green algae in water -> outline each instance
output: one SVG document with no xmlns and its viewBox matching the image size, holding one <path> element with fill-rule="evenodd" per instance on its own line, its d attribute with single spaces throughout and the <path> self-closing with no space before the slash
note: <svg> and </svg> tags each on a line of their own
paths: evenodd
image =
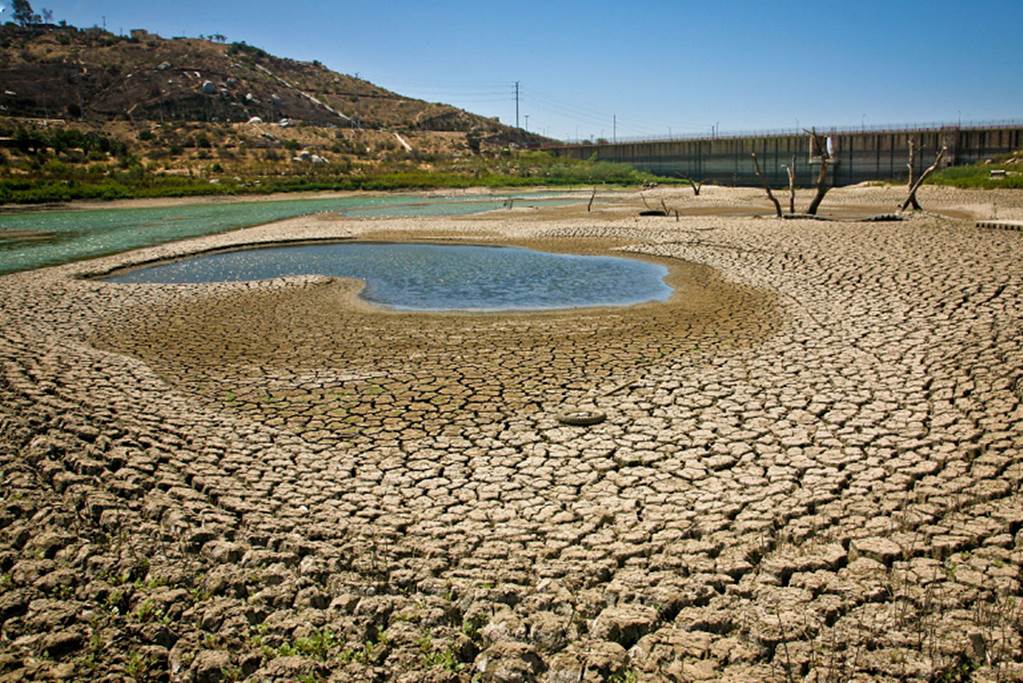
<svg viewBox="0 0 1023 683">
<path fill-rule="evenodd" d="M 505 195 L 461 196 L 413 195 L 253 201 L 249 202 L 212 202 L 161 207 L 29 211 L 20 213 L 0 214 L 0 274 L 48 266 L 266 223 L 318 212 L 338 212 L 349 217 L 465 215 L 501 208 L 507 199 L 512 198 L 549 204 L 570 203 L 575 200 L 549 200 L 553 193 L 518 194 Z"/>
</svg>

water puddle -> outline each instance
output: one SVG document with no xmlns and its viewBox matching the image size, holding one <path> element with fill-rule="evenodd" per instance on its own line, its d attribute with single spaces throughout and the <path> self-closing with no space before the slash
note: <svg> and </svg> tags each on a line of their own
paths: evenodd
<svg viewBox="0 0 1023 683">
<path fill-rule="evenodd" d="M 256 280 L 298 275 L 322 275 L 357 278 L 367 283 L 361 295 L 367 301 L 402 310 L 431 311 L 456 310 L 470 311 L 533 310 L 603 306 L 623 306 L 652 301 L 666 301 L 674 290 L 663 281 L 668 272 L 665 266 L 637 259 L 552 253 L 514 247 L 412 243 L 320 243 L 269 247 L 205 254 L 113 274 L 104 279 L 115 283 L 202 283 Z"/>
</svg>

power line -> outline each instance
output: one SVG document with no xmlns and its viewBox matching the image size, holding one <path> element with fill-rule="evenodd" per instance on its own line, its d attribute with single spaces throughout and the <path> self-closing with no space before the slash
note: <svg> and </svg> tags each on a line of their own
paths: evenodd
<svg viewBox="0 0 1023 683">
<path fill-rule="evenodd" d="M 515 110 L 516 114 L 515 116 L 516 124 L 516 128 L 519 128 L 519 81 L 516 81 L 514 85 L 515 87 Z"/>
</svg>

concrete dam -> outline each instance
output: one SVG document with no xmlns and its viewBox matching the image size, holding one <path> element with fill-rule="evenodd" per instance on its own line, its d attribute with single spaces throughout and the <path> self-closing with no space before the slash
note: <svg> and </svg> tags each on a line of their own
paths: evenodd
<svg viewBox="0 0 1023 683">
<path fill-rule="evenodd" d="M 626 163 L 660 176 L 681 177 L 722 185 L 756 185 L 761 183 L 754 171 L 750 153 L 756 153 L 764 174 L 772 185 L 788 185 L 787 168 L 795 157 L 797 185 L 808 186 L 816 181 L 820 163 L 811 157 L 811 136 L 804 132 L 788 131 L 631 141 L 549 145 L 543 148 L 559 156 Z M 828 180 L 835 185 L 847 185 L 872 180 L 906 180 L 910 141 L 914 142 L 917 174 L 931 164 L 943 145 L 948 147 L 943 165 L 959 165 L 976 163 L 1023 148 L 1023 120 L 992 124 L 919 126 L 902 128 L 818 130 L 818 134 L 827 137 L 831 156 Z"/>
</svg>

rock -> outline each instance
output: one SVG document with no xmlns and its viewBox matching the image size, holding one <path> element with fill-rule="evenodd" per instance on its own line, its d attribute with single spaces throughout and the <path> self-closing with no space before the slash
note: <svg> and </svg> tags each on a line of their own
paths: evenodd
<svg viewBox="0 0 1023 683">
<path fill-rule="evenodd" d="M 65 535 L 50 531 L 46 531 L 31 538 L 24 546 L 25 551 L 42 559 L 53 559 L 59 550 L 69 544 L 72 540 L 70 536 Z"/>
<path fill-rule="evenodd" d="M 652 608 L 641 605 L 628 604 L 612 607 L 608 607 L 599 614 L 594 621 L 591 631 L 592 635 L 598 639 L 611 641 L 617 643 L 626 648 L 631 647 L 644 635 L 650 631 L 657 620 L 657 612 Z"/>
<path fill-rule="evenodd" d="M 166 588 L 161 590 L 156 591 L 148 596 L 157 606 L 160 611 L 165 615 L 177 619 L 190 603 L 190 597 L 188 591 L 180 588 Z"/>
<path fill-rule="evenodd" d="M 240 544 L 219 540 L 213 540 L 204 544 L 201 551 L 201 554 L 218 564 L 232 564 L 238 562 L 244 556 L 245 550 Z"/>
<path fill-rule="evenodd" d="M 279 120 L 278 125 L 283 128 L 291 127 L 292 123 L 289 118 L 283 118 Z"/>
<path fill-rule="evenodd" d="M 302 677 L 315 678 L 324 675 L 325 669 L 321 664 L 311 659 L 299 656 L 276 657 L 264 667 L 262 671 L 270 680 L 297 680 Z"/>
<path fill-rule="evenodd" d="M 36 580 L 33 585 L 37 589 L 47 593 L 54 593 L 59 591 L 72 589 L 76 586 L 79 574 L 73 570 L 67 568 L 63 568 L 51 572 Z"/>
<path fill-rule="evenodd" d="M 136 650 L 143 662 L 148 662 L 150 672 L 166 671 L 169 660 L 169 652 L 166 647 L 159 645 L 143 645 Z"/>
<path fill-rule="evenodd" d="M 546 670 L 542 660 L 533 648 L 527 644 L 510 641 L 501 641 L 493 644 L 476 657 L 473 668 L 480 674 L 480 680 L 486 683 L 525 683 L 533 680 Z"/>
<path fill-rule="evenodd" d="M 523 641 L 526 637 L 526 628 L 521 619 L 509 609 L 505 608 L 497 612 L 479 632 L 484 645 L 505 641 Z"/>
<path fill-rule="evenodd" d="M 299 590 L 295 597 L 294 603 L 294 607 L 299 609 L 306 608 L 325 609 L 329 604 L 329 596 L 315 586 L 310 586 L 303 589 Z"/>
<path fill-rule="evenodd" d="M 238 80 L 236 78 L 232 77 L 228 77 L 225 82 L 227 86 L 232 87 L 238 84 Z"/>
<path fill-rule="evenodd" d="M 170 69 L 172 65 L 168 62 L 164 61 L 159 64 L 156 68 L 161 71 L 165 71 Z"/>
<path fill-rule="evenodd" d="M 224 679 L 224 673 L 231 663 L 230 654 L 223 650 L 202 650 L 196 656 L 192 664 L 191 670 L 196 683 L 217 683 Z"/>
<path fill-rule="evenodd" d="M 28 585 L 33 584 L 41 578 L 53 571 L 56 567 L 55 562 L 48 560 L 26 560 L 18 561 L 11 569 L 10 576 L 14 583 L 20 585 Z"/>
<path fill-rule="evenodd" d="M 43 639 L 42 644 L 43 651 L 50 657 L 58 659 L 66 655 L 79 649 L 85 640 L 85 634 L 83 630 L 79 628 L 71 628 L 47 634 Z"/>
<path fill-rule="evenodd" d="M 548 673 L 546 679 L 547 683 L 573 683 L 621 679 L 628 659 L 625 649 L 616 643 L 590 640 L 571 644 L 567 649 L 553 656 L 550 660 Z"/>
<path fill-rule="evenodd" d="M 5 590 L 0 596 L 0 624 L 11 618 L 23 615 L 27 613 L 31 598 L 30 594 L 24 590 Z"/>
<path fill-rule="evenodd" d="M 212 81 L 204 80 L 201 86 L 201 92 L 205 94 L 217 94 L 217 87 Z"/>
<path fill-rule="evenodd" d="M 207 603 L 199 623 L 199 627 L 204 631 L 213 633 L 219 631 L 225 619 L 238 608 L 238 603 L 232 599 L 226 598 L 215 598 Z"/>
<path fill-rule="evenodd" d="M 352 614 L 358 604 L 359 600 L 359 596 L 349 593 L 343 593 L 333 598 L 329 606 L 331 612 L 337 615 L 347 615 Z"/>
<path fill-rule="evenodd" d="M 849 558 L 853 560 L 862 557 L 870 558 L 889 566 L 902 555 L 902 550 L 899 545 L 888 539 L 877 537 L 866 538 L 853 540 L 850 545 Z"/>
<path fill-rule="evenodd" d="M 247 123 L 252 124 L 258 124 L 263 123 L 263 121 L 260 117 L 256 116 L 254 116 L 249 119 Z"/>
<path fill-rule="evenodd" d="M 545 611 L 532 614 L 529 620 L 530 626 L 530 638 L 542 652 L 555 652 L 565 647 L 569 640 L 568 629 L 569 623 L 567 619 L 552 612 Z"/>
</svg>

